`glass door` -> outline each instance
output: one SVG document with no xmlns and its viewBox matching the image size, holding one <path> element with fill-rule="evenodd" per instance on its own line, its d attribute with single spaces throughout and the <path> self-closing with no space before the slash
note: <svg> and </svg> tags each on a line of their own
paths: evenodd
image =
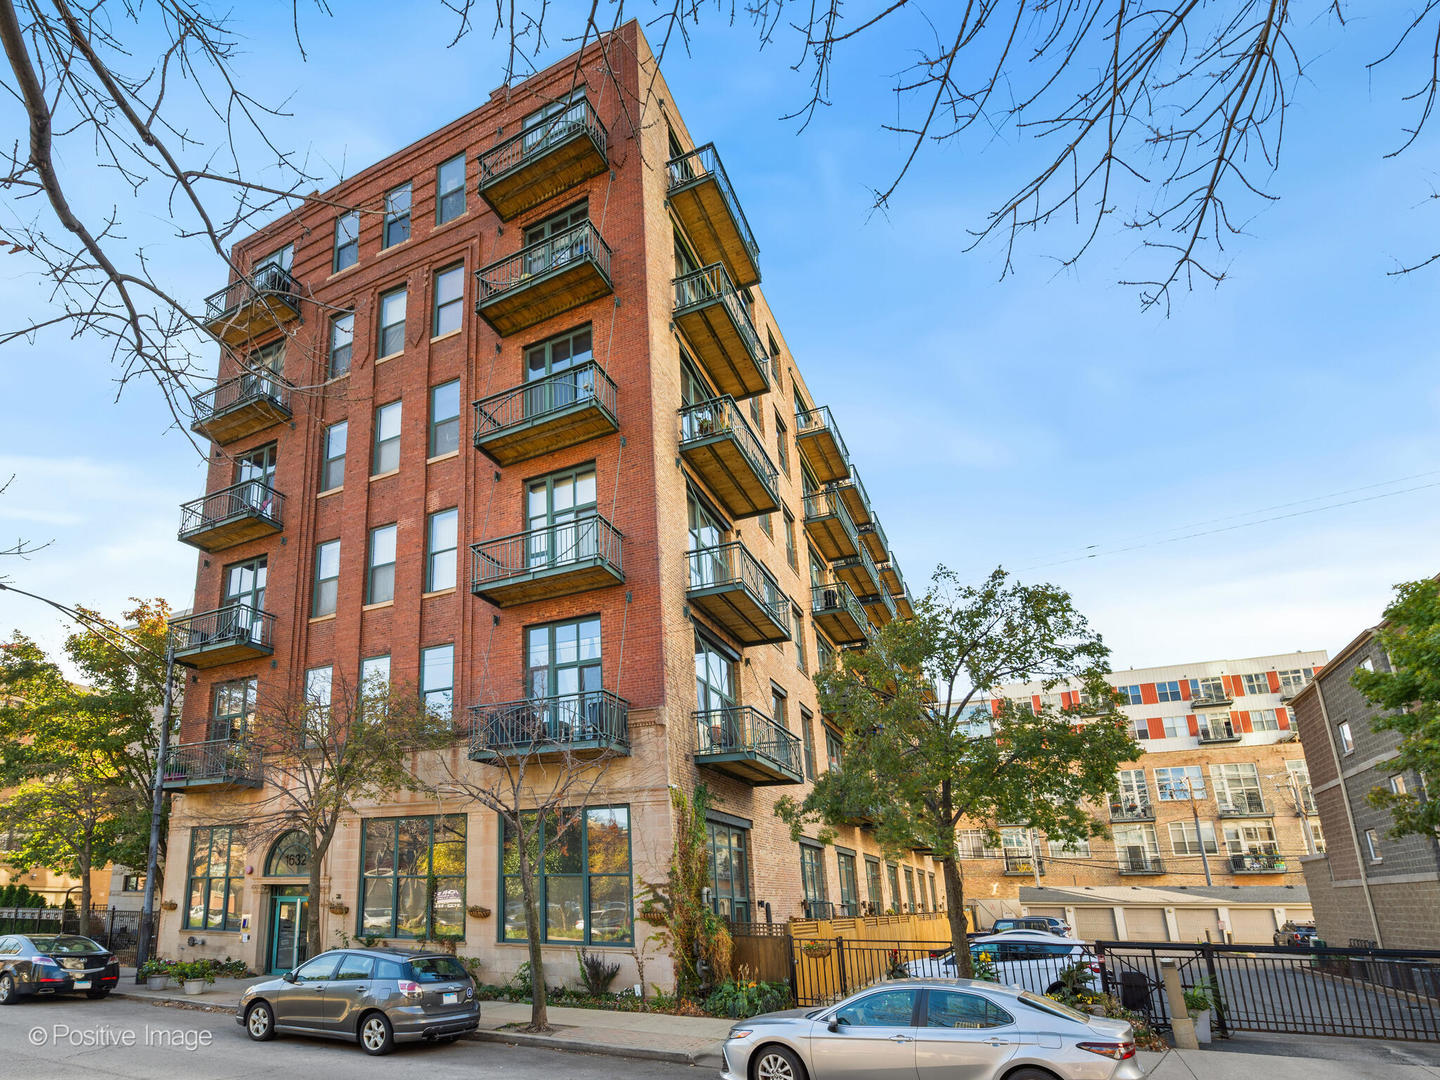
<svg viewBox="0 0 1440 1080">
<path fill-rule="evenodd" d="M 534 417 L 594 397 L 594 369 L 586 366 L 593 358 L 592 330 L 588 325 L 530 348 L 526 355 L 525 382 L 537 384 L 525 388 L 523 402 L 525 415 Z M 583 367 L 581 371 L 572 370 Z"/>
<path fill-rule="evenodd" d="M 561 565 L 598 554 L 596 475 L 592 468 L 559 474 L 532 482 L 527 493 L 527 524 L 529 530 L 527 564 L 530 568 Z"/>
<path fill-rule="evenodd" d="M 691 553 L 689 560 L 690 578 L 690 589 L 705 588 L 726 580 L 730 577 L 725 566 L 725 552 L 717 550 L 723 542 L 725 529 L 720 520 L 691 490 L 687 493 L 688 513 L 688 549 Z"/>
<path fill-rule="evenodd" d="M 252 636 L 257 642 L 263 632 L 263 621 L 258 614 L 263 612 L 267 573 L 267 561 L 264 557 L 227 567 L 225 574 L 225 588 L 222 606 L 228 625 L 220 627 L 222 634 L 228 632 L 237 637 Z"/>
<path fill-rule="evenodd" d="M 269 971 L 273 973 L 283 973 L 294 969 L 308 958 L 308 952 L 305 927 L 308 916 L 308 897 L 301 895 L 277 895 L 272 898 L 270 937 L 271 946 Z"/>
<path fill-rule="evenodd" d="M 245 454 L 237 459 L 234 472 L 237 500 L 242 505 L 268 515 L 273 511 L 273 494 L 276 465 L 276 445 L 272 443 Z"/>
</svg>

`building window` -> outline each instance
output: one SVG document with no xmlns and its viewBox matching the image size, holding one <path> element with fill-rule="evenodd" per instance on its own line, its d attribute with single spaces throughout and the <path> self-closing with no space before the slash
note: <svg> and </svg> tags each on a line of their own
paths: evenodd
<svg viewBox="0 0 1440 1080">
<path fill-rule="evenodd" d="M 405 325 L 408 290 L 404 286 L 381 295 L 379 303 L 379 327 L 377 337 L 377 359 L 384 359 L 403 351 L 405 343 Z"/>
<path fill-rule="evenodd" d="M 527 698 L 536 699 L 592 693 L 602 689 L 602 646 L 600 617 L 595 616 L 573 621 L 530 627 L 525 630 Z"/>
<path fill-rule="evenodd" d="M 1375 670 L 1373 658 L 1369 657 L 1365 657 L 1356 664 L 1356 670 L 1371 672 Z"/>
<path fill-rule="evenodd" d="M 1304 668 L 1300 669 L 1293 669 L 1277 672 L 1281 688 L 1281 694 L 1288 697 L 1298 693 L 1310 679 L 1313 675 L 1313 668 Z"/>
<path fill-rule="evenodd" d="M 1218 854 L 1218 843 L 1213 823 L 1201 822 L 1197 833 L 1196 825 L 1190 822 L 1175 822 L 1168 825 L 1172 849 L 1177 856 L 1197 856 L 1201 854 Z"/>
<path fill-rule="evenodd" d="M 411 186 L 408 182 L 389 191 L 385 196 L 384 223 L 382 250 L 404 241 L 410 237 L 411 213 Z"/>
<path fill-rule="evenodd" d="M 758 520 L 761 527 L 765 534 L 773 540 L 773 523 L 772 519 L 773 515 L 769 513 L 758 515 Z"/>
<path fill-rule="evenodd" d="M 1378 863 L 1383 861 L 1377 832 L 1374 828 L 1365 830 L 1365 837 L 1369 860 L 1374 863 Z"/>
<path fill-rule="evenodd" d="M 809 918 L 824 918 L 828 913 L 828 898 L 827 885 L 823 865 L 823 850 L 819 845 L 802 842 L 800 846 L 800 856 L 804 905 L 804 917 Z"/>
<path fill-rule="evenodd" d="M 362 694 L 383 694 L 388 692 L 390 683 L 391 658 L 388 654 L 363 659 L 360 668 L 360 690 Z"/>
<path fill-rule="evenodd" d="M 522 149 L 526 155 L 544 147 L 553 139 L 562 138 L 584 122 L 584 88 L 578 88 L 570 94 L 548 103 L 526 116 L 522 122 Z"/>
<path fill-rule="evenodd" d="M 537 823 L 534 811 L 526 812 L 528 834 L 532 841 L 531 864 L 535 871 L 542 939 L 551 942 L 572 942 L 578 944 L 628 944 L 633 940 L 631 877 L 630 812 L 628 805 L 563 811 Z M 502 848 L 502 941 L 526 941 L 518 843 L 513 827 L 504 822 Z"/>
<path fill-rule="evenodd" d="M 750 922 L 748 883 L 748 830 L 710 820 L 707 824 L 707 842 L 712 884 L 711 905 L 716 914 L 732 922 Z"/>
<path fill-rule="evenodd" d="M 1150 796 L 1143 768 L 1120 770 L 1117 775 L 1116 799 L 1120 810 L 1125 813 L 1136 813 L 1148 810 L 1150 806 Z"/>
<path fill-rule="evenodd" d="M 1182 700 L 1179 681 L 1156 682 L 1157 699 L 1161 702 L 1174 702 Z"/>
<path fill-rule="evenodd" d="M 1388 786 L 1391 793 L 1398 795 L 1404 795 L 1408 793 L 1408 785 L 1404 776 L 1400 774 L 1389 776 L 1388 782 Z"/>
<path fill-rule="evenodd" d="M 323 439 L 322 454 L 322 474 L 320 483 L 321 491 L 329 491 L 338 489 L 343 486 L 348 423 L 343 421 L 326 428 Z"/>
<path fill-rule="evenodd" d="M 1252 731 L 1279 731 L 1279 725 L 1275 709 L 1264 709 L 1262 710 L 1250 710 L 1250 717 Z"/>
<path fill-rule="evenodd" d="M 772 718 L 781 727 L 788 730 L 788 719 L 786 714 L 787 702 L 787 695 L 782 689 L 772 684 Z"/>
<path fill-rule="evenodd" d="M 853 853 L 837 852 L 839 876 L 841 915 L 855 917 L 859 915 L 858 882 L 856 858 Z"/>
<path fill-rule="evenodd" d="M 353 312 L 335 316 L 331 321 L 328 364 L 328 377 L 332 379 L 345 375 L 350 371 L 353 343 L 354 317 Z"/>
<path fill-rule="evenodd" d="M 421 649 L 421 675 L 420 684 L 422 699 L 427 714 L 438 721 L 449 722 L 452 717 L 454 672 L 454 648 L 453 643 Z"/>
<path fill-rule="evenodd" d="M 340 551 L 340 541 L 336 539 L 318 544 L 315 550 L 315 579 L 312 603 L 312 617 L 326 616 L 335 614 L 337 605 Z"/>
<path fill-rule="evenodd" d="M 784 523 L 787 563 L 793 569 L 798 569 L 795 526 L 795 520 L 789 511 L 784 510 Z"/>
<path fill-rule="evenodd" d="M 866 856 L 865 861 L 867 900 L 869 907 L 869 914 L 877 915 L 884 911 L 883 894 L 882 890 L 880 864 L 877 858 Z"/>
<path fill-rule="evenodd" d="M 307 669 L 305 674 L 304 705 L 304 743 L 308 746 L 320 745 L 328 737 L 330 729 L 333 677 L 333 669 L 330 665 Z"/>
<path fill-rule="evenodd" d="M 145 887 L 146 875 L 142 874 L 127 874 L 122 877 L 121 891 L 127 893 L 136 893 L 143 892 Z"/>
<path fill-rule="evenodd" d="M 1212 764 L 1211 771 L 1217 803 L 1221 808 L 1241 812 L 1260 812 L 1265 808 L 1257 767 L 1251 762 Z"/>
<path fill-rule="evenodd" d="M 891 898 L 890 912 L 898 914 L 903 910 L 903 903 L 900 891 L 898 864 L 893 863 L 887 863 L 886 868 L 888 884 Z"/>
<path fill-rule="evenodd" d="M 381 475 L 399 470 L 400 462 L 400 443 L 402 412 L 402 402 L 396 401 L 377 408 L 375 415 L 372 475 Z"/>
<path fill-rule="evenodd" d="M 437 225 L 446 223 L 462 215 L 466 209 L 465 164 L 465 155 L 462 153 L 440 164 L 437 170 L 436 193 Z"/>
<path fill-rule="evenodd" d="M 529 566 L 535 569 L 597 555 L 599 532 L 594 522 L 584 523 L 597 514 L 596 473 L 593 464 L 573 470 L 568 470 L 532 481 L 527 490 L 527 527 L 530 533 L 526 541 Z"/>
<path fill-rule="evenodd" d="M 1162 725 L 1165 738 L 1177 738 L 1186 733 L 1184 726 L 1184 716 L 1170 716 L 1162 718 Z"/>
<path fill-rule="evenodd" d="M 938 902 L 938 895 L 936 885 L 936 875 L 932 872 L 928 874 L 932 909 L 938 912 L 940 909 Z"/>
<path fill-rule="evenodd" d="M 836 657 L 835 647 L 822 635 L 817 630 L 816 637 L 817 669 L 823 672 L 834 670 Z"/>
<path fill-rule="evenodd" d="M 394 594 L 397 524 L 389 524 L 373 528 L 370 532 L 366 592 L 366 604 L 375 604 L 393 601 Z"/>
<path fill-rule="evenodd" d="M 1142 717 L 1131 718 L 1133 736 L 1139 740 L 1148 740 L 1150 736 L 1148 721 Z M 1028 709 L 1028 705 L 1024 706 Z"/>
<path fill-rule="evenodd" d="M 1073 841 L 1053 840 L 1048 841 L 1050 856 L 1057 858 L 1090 858 L 1092 854 L 1089 839 L 1081 839 Z"/>
<path fill-rule="evenodd" d="M 1122 704 L 1134 705 L 1138 705 L 1142 703 L 1142 699 L 1141 688 L 1139 684 L 1133 684 L 1115 687 L 1122 700 Z"/>
<path fill-rule="evenodd" d="M 733 707 L 735 703 L 734 678 L 734 657 L 698 631 L 695 637 L 695 661 L 697 696 L 697 710 L 701 712 L 719 712 Z M 709 726 L 702 725 L 702 735 L 707 730 L 717 745 L 723 730 L 719 717 L 711 717 Z"/>
<path fill-rule="evenodd" d="M 362 897 L 356 932 L 386 938 L 424 939 L 442 935 L 465 936 L 466 816 L 456 815 L 366 819 L 363 823 L 361 851 Z"/>
<path fill-rule="evenodd" d="M 1227 825 L 1224 829 L 1224 838 L 1228 853 L 1232 856 L 1278 856 L 1278 847 L 1273 827 L 1267 823 L 1257 823 L 1244 825 Z"/>
<path fill-rule="evenodd" d="M 786 476 L 790 476 L 790 465 L 788 451 L 788 434 L 787 429 L 778 411 L 775 415 L 775 424 L 776 448 L 779 465 Z"/>
<path fill-rule="evenodd" d="M 206 738 L 211 741 L 226 740 L 234 742 L 244 741 L 249 736 L 250 726 L 256 711 L 257 691 L 257 681 L 254 676 L 218 683 L 214 690 L 213 709 Z"/>
<path fill-rule="evenodd" d="M 458 508 L 450 508 L 427 515 L 427 542 L 425 580 L 425 592 L 433 592 L 455 588 L 456 582 L 456 564 Z"/>
<path fill-rule="evenodd" d="M 432 458 L 458 451 L 460 430 L 460 384 L 458 379 L 430 388 L 430 421 L 428 441 L 428 456 Z"/>
<path fill-rule="evenodd" d="M 792 604 L 792 626 L 794 630 L 794 638 L 797 668 L 800 672 L 808 675 L 808 664 L 805 641 L 805 625 L 803 613 L 798 606 Z"/>
<path fill-rule="evenodd" d="M 1218 676 L 1190 680 L 1190 686 L 1192 699 L 1206 699 L 1214 701 L 1221 701 L 1228 700 L 1231 696 L 1225 691 L 1223 678 Z"/>
<path fill-rule="evenodd" d="M 914 870 L 908 865 L 903 868 L 908 906 L 906 910 L 913 913 L 916 909 L 916 897 L 914 883 Z"/>
<path fill-rule="evenodd" d="M 1198 766 L 1155 768 L 1155 778 L 1159 801 L 1181 801 L 1193 799 L 1204 799 L 1206 795 L 1206 783 L 1203 769 Z"/>
<path fill-rule="evenodd" d="M 1267 673 L 1247 673 L 1242 676 L 1244 690 L 1247 695 L 1267 694 L 1271 693 Z"/>
<path fill-rule="evenodd" d="M 1152 861 L 1159 858 L 1158 838 L 1155 827 L 1149 824 L 1117 826 L 1113 829 L 1114 842 L 1121 869 L 1148 869 Z"/>
<path fill-rule="evenodd" d="M 232 826 L 192 827 L 187 895 L 188 902 L 184 919 L 184 928 L 223 931 L 237 931 L 241 929 L 241 913 L 243 894 L 244 850 Z"/>
<path fill-rule="evenodd" d="M 1338 725 L 1337 731 L 1341 748 L 1343 753 L 1348 755 L 1354 752 L 1355 746 L 1351 725 L 1349 721 L 1344 721 Z"/>
<path fill-rule="evenodd" d="M 360 215 L 358 211 L 352 211 L 338 216 L 335 223 L 333 263 L 333 271 L 338 272 L 358 263 L 358 241 L 360 226 Z"/>
<path fill-rule="evenodd" d="M 801 714 L 802 737 L 804 761 L 804 774 L 807 779 L 812 780 L 816 778 L 815 746 L 814 742 L 812 717 L 810 713 L 802 707 Z M 777 705 L 783 705 L 783 699 L 777 699 Z"/>
<path fill-rule="evenodd" d="M 268 573 L 268 557 L 263 556 L 228 566 L 224 569 L 224 585 L 222 607 L 227 609 L 237 605 L 250 608 L 251 612 L 239 611 L 233 613 L 237 623 L 249 623 L 249 628 L 255 636 L 263 632 L 263 621 L 254 617 L 254 613 L 263 612 Z"/>
<path fill-rule="evenodd" d="M 841 766 L 843 755 L 843 740 L 840 734 L 828 725 L 822 724 L 822 727 L 825 743 L 827 770 L 836 772 Z"/>
<path fill-rule="evenodd" d="M 457 265 L 435 273 L 432 324 L 432 336 L 439 337 L 461 329 L 463 313 L 464 265 Z"/>
</svg>

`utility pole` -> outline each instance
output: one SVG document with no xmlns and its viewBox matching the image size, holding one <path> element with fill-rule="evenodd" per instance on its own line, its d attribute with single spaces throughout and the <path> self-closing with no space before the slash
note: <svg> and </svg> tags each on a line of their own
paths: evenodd
<svg viewBox="0 0 1440 1080">
<path fill-rule="evenodd" d="M 1034 876 L 1035 887 L 1041 887 L 1040 872 L 1040 862 L 1038 836 L 1038 830 L 1031 828 L 1030 833 L 1030 839 L 1032 871 Z"/>
<path fill-rule="evenodd" d="M 1192 809 L 1192 815 L 1202 862 L 1207 887 L 1214 885 L 1202 834 L 1197 802 L 1188 776 L 1182 777 Z"/>
<path fill-rule="evenodd" d="M 136 970 L 136 984 L 142 984 L 140 969 L 149 958 L 150 943 L 154 934 L 154 909 L 155 885 L 158 874 L 158 852 L 164 795 L 163 782 L 166 759 L 168 755 L 173 697 L 174 653 L 173 639 L 167 634 L 165 657 L 165 683 L 161 722 L 153 782 L 150 832 L 147 853 L 147 867 L 137 945 Z"/>
</svg>

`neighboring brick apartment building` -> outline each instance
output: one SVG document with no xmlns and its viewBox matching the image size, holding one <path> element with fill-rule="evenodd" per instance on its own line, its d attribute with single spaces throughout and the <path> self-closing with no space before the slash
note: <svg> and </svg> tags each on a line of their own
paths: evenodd
<svg viewBox="0 0 1440 1080">
<path fill-rule="evenodd" d="M 846 827 L 832 848 L 793 839 L 772 812 L 781 792 L 797 796 L 840 747 L 820 717 L 813 673 L 912 607 L 892 551 L 829 410 L 809 390 L 759 286 L 758 247 L 714 148 L 692 138 L 634 21 L 472 112 L 355 176 L 239 244 L 233 257 L 249 274 L 212 300 L 213 332 L 233 349 L 195 426 L 215 443 L 205 497 L 185 506 L 180 538 L 202 548 L 193 615 L 173 627 L 180 660 L 194 669 L 167 786 L 183 792 L 172 818 L 160 951 L 239 955 L 263 971 L 293 965 L 302 903 L 325 902 L 324 942 L 366 933 L 391 940 L 450 932 L 500 980 L 525 959 L 517 882 L 503 880 L 499 816 L 482 808 L 397 792 L 345 824 L 324 868 L 324 896 L 304 898 L 307 851 L 291 836 L 263 849 L 223 823 L 260 796 L 263 768 L 246 738 L 256 699 L 289 692 L 323 700 L 340 681 L 380 677 L 419 689 L 438 713 L 471 714 L 470 770 L 536 741 L 618 752 L 579 841 L 603 851 L 588 862 L 557 850 L 540 900 L 558 977 L 574 970 L 577 944 L 627 953 L 639 937 L 632 911 L 640 883 L 663 881 L 672 855 L 670 788 L 709 787 L 714 907 L 732 920 L 764 920 L 841 910 L 931 909 L 942 902 L 934 864 L 918 853 L 888 864 L 865 833 Z M 425 902 L 427 856 L 452 868 Z"/>
<path fill-rule="evenodd" d="M 1440 842 L 1434 837 L 1412 835 L 1393 840 L 1388 834 L 1393 823 L 1389 811 L 1371 806 L 1366 797 L 1375 788 L 1419 792 L 1420 777 L 1394 766 L 1400 735 L 1375 730 L 1372 721 L 1378 713 L 1350 683 L 1356 668 L 1389 671 L 1389 660 L 1371 628 L 1358 635 L 1292 703 L 1310 769 L 1315 798 L 1327 840 L 1326 851 L 1302 860 L 1320 937 L 1333 946 L 1364 942 L 1387 948 L 1440 948 Z"/>
<path fill-rule="evenodd" d="M 1207 863 L 1214 886 L 1291 885 L 1304 889 L 1299 858 L 1324 846 L 1303 750 L 1296 740 L 1289 703 L 1327 659 L 1324 652 L 1300 652 L 1113 672 L 1110 680 L 1125 700 L 1120 707 L 1145 753 L 1120 771 L 1110 803 L 1094 810 L 1112 834 L 1071 848 L 1054 843 L 1017 823 L 1002 829 L 1000 846 L 991 846 L 980 829 L 963 829 L 960 836 L 967 899 L 974 898 L 978 926 L 1002 911 L 1014 913 L 1021 886 L 1205 886 Z M 1046 691 L 1038 683 L 1006 685 L 999 697 L 1069 708 L 1081 704 L 1078 687 L 1063 684 Z"/>
</svg>

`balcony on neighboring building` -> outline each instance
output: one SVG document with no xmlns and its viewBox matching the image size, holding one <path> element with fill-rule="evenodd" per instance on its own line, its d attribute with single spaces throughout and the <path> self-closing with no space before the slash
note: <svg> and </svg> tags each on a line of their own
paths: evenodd
<svg viewBox="0 0 1440 1080">
<path fill-rule="evenodd" d="M 609 691 L 593 690 L 569 694 L 471 706 L 468 757 L 477 762 L 566 757 L 590 759 L 629 755 L 628 702 Z"/>
<path fill-rule="evenodd" d="M 898 592 L 892 592 L 895 601 L 898 617 L 904 619 L 913 618 L 914 614 L 913 600 L 907 587 Z"/>
<path fill-rule="evenodd" d="M 471 593 L 497 606 L 505 607 L 607 587 L 625 582 L 622 566 L 622 535 L 609 521 L 595 513 L 581 518 L 537 527 L 522 532 L 472 545 Z"/>
<path fill-rule="evenodd" d="M 1046 873 L 1043 859 L 1036 859 L 1029 855 L 1022 855 L 1006 854 L 1004 858 L 1004 875 L 1009 876 L 1032 876 L 1037 873 L 1042 876 Z"/>
<path fill-rule="evenodd" d="M 804 496 L 804 524 L 807 535 L 817 552 L 827 561 L 856 557 L 860 549 L 859 535 L 842 499 L 834 491 L 824 490 Z"/>
<path fill-rule="evenodd" d="M 828 485 L 827 489 L 835 492 L 841 497 L 852 520 L 857 526 L 869 523 L 873 512 L 870 500 L 857 469 L 852 468 L 847 479 L 840 480 Z"/>
<path fill-rule="evenodd" d="M 1139 851 L 1122 849 L 1117 852 L 1119 859 L 1119 872 L 1123 875 L 1159 875 L 1165 872 L 1163 862 L 1158 856 Z"/>
<path fill-rule="evenodd" d="M 1111 822 L 1147 822 L 1155 820 L 1155 809 L 1147 797 L 1143 799 L 1130 796 L 1118 797 L 1112 796 L 1109 805 L 1109 813 Z"/>
<path fill-rule="evenodd" d="M 223 738 L 198 742 L 184 743 L 169 747 L 164 761 L 162 787 L 171 790 L 258 788 L 263 786 L 262 756 L 259 747 L 248 740 Z"/>
<path fill-rule="evenodd" d="M 291 419 L 292 413 L 288 403 L 290 386 L 278 375 L 270 372 L 247 372 L 235 378 L 228 380 L 194 398 L 195 419 L 191 426 L 192 431 L 223 445 L 245 437 Z"/>
<path fill-rule="evenodd" d="M 723 266 L 713 263 L 674 280 L 673 321 L 689 342 L 696 358 L 709 374 L 719 392 L 738 399 L 752 397 L 770 390 L 769 360 L 747 309 Z"/>
<path fill-rule="evenodd" d="M 182 519 L 178 534 L 180 541 L 212 553 L 280 532 L 283 527 L 283 496 L 267 485 L 257 480 L 247 480 L 216 491 L 182 505 Z"/>
<path fill-rule="evenodd" d="M 875 593 L 867 595 L 861 595 L 857 597 L 871 623 L 878 628 L 885 625 L 899 617 L 897 606 L 894 599 L 888 591 L 881 589 Z"/>
<path fill-rule="evenodd" d="M 1214 708 L 1228 706 L 1233 703 L 1233 696 L 1220 688 L 1211 686 L 1200 690 L 1193 695 L 1190 701 L 1190 706 L 1197 709 Z"/>
<path fill-rule="evenodd" d="M 737 540 L 720 545 L 687 553 L 687 601 L 691 607 L 707 616 L 743 646 L 787 641 L 791 636 L 791 603 L 769 571 Z"/>
<path fill-rule="evenodd" d="M 1229 869 L 1232 874 L 1282 874 L 1288 872 L 1287 861 L 1285 857 L 1275 853 L 1255 852 L 1257 853 L 1229 854 Z"/>
<path fill-rule="evenodd" d="M 212 611 L 194 614 L 173 620 L 168 625 L 175 661 L 196 668 L 208 668 L 241 661 L 258 659 L 272 655 L 274 648 L 273 640 L 276 617 L 249 604 L 236 602 Z"/>
<path fill-rule="evenodd" d="M 479 173 L 478 193 L 504 222 L 608 169 L 606 131 L 588 100 L 582 99 L 503 140 L 478 157 Z"/>
<path fill-rule="evenodd" d="M 1260 792 L 1244 790 L 1236 791 L 1222 790 L 1216 793 L 1217 813 L 1219 817 L 1272 817 L 1273 813 Z"/>
<path fill-rule="evenodd" d="M 729 706 L 693 712 L 698 739 L 695 762 L 747 781 L 754 786 L 802 783 L 800 738 L 770 717 L 749 706 Z"/>
<path fill-rule="evenodd" d="M 1318 811 L 1313 790 L 1309 783 L 1301 786 L 1294 794 L 1296 803 L 1297 813 L 1301 815 L 1317 815 Z"/>
<path fill-rule="evenodd" d="M 858 527 L 859 538 L 870 553 L 873 560 L 878 564 L 892 561 L 888 539 L 877 515 L 872 514 L 870 521 Z"/>
<path fill-rule="evenodd" d="M 840 645 L 857 645 L 868 641 L 869 621 L 862 606 L 848 586 L 842 582 L 833 582 L 812 587 L 812 618 L 826 636 Z"/>
<path fill-rule="evenodd" d="M 798 447 L 819 483 L 830 484 L 846 479 L 851 474 L 848 451 L 827 405 L 811 409 L 796 411 L 796 439 Z"/>
<path fill-rule="evenodd" d="M 1242 740 L 1242 733 L 1236 730 L 1231 721 L 1209 723 L 1199 722 L 1197 729 L 1199 743 L 1206 744 L 1236 743 Z"/>
<path fill-rule="evenodd" d="M 475 402 L 474 447 L 503 467 L 578 444 L 618 430 L 616 385 L 594 360 L 512 388 Z"/>
<path fill-rule="evenodd" d="M 588 220 L 528 246 L 477 271 L 479 294 L 475 310 L 501 337 L 513 334 L 613 292 L 610 273 L 611 253 L 595 226 Z"/>
<path fill-rule="evenodd" d="M 670 206 L 703 263 L 722 262 L 733 280 L 742 288 L 759 284 L 758 246 L 712 142 L 676 157 L 667 162 L 667 196 Z"/>
<path fill-rule="evenodd" d="M 779 508 L 778 473 L 754 432 L 731 397 L 723 396 L 680 409 L 680 454 L 733 518 L 739 519 L 772 512 Z"/>
<path fill-rule="evenodd" d="M 866 549 L 863 545 L 858 545 L 854 554 L 837 559 L 831 564 L 834 576 L 850 585 L 858 598 L 882 593 L 888 601 L 888 592 L 884 586 L 881 573 Z"/>
<path fill-rule="evenodd" d="M 300 315 L 300 287 L 289 271 L 274 263 L 266 263 L 248 275 L 228 285 L 206 299 L 205 328 L 226 345 L 236 346 L 269 330 L 282 326 Z"/>
</svg>

